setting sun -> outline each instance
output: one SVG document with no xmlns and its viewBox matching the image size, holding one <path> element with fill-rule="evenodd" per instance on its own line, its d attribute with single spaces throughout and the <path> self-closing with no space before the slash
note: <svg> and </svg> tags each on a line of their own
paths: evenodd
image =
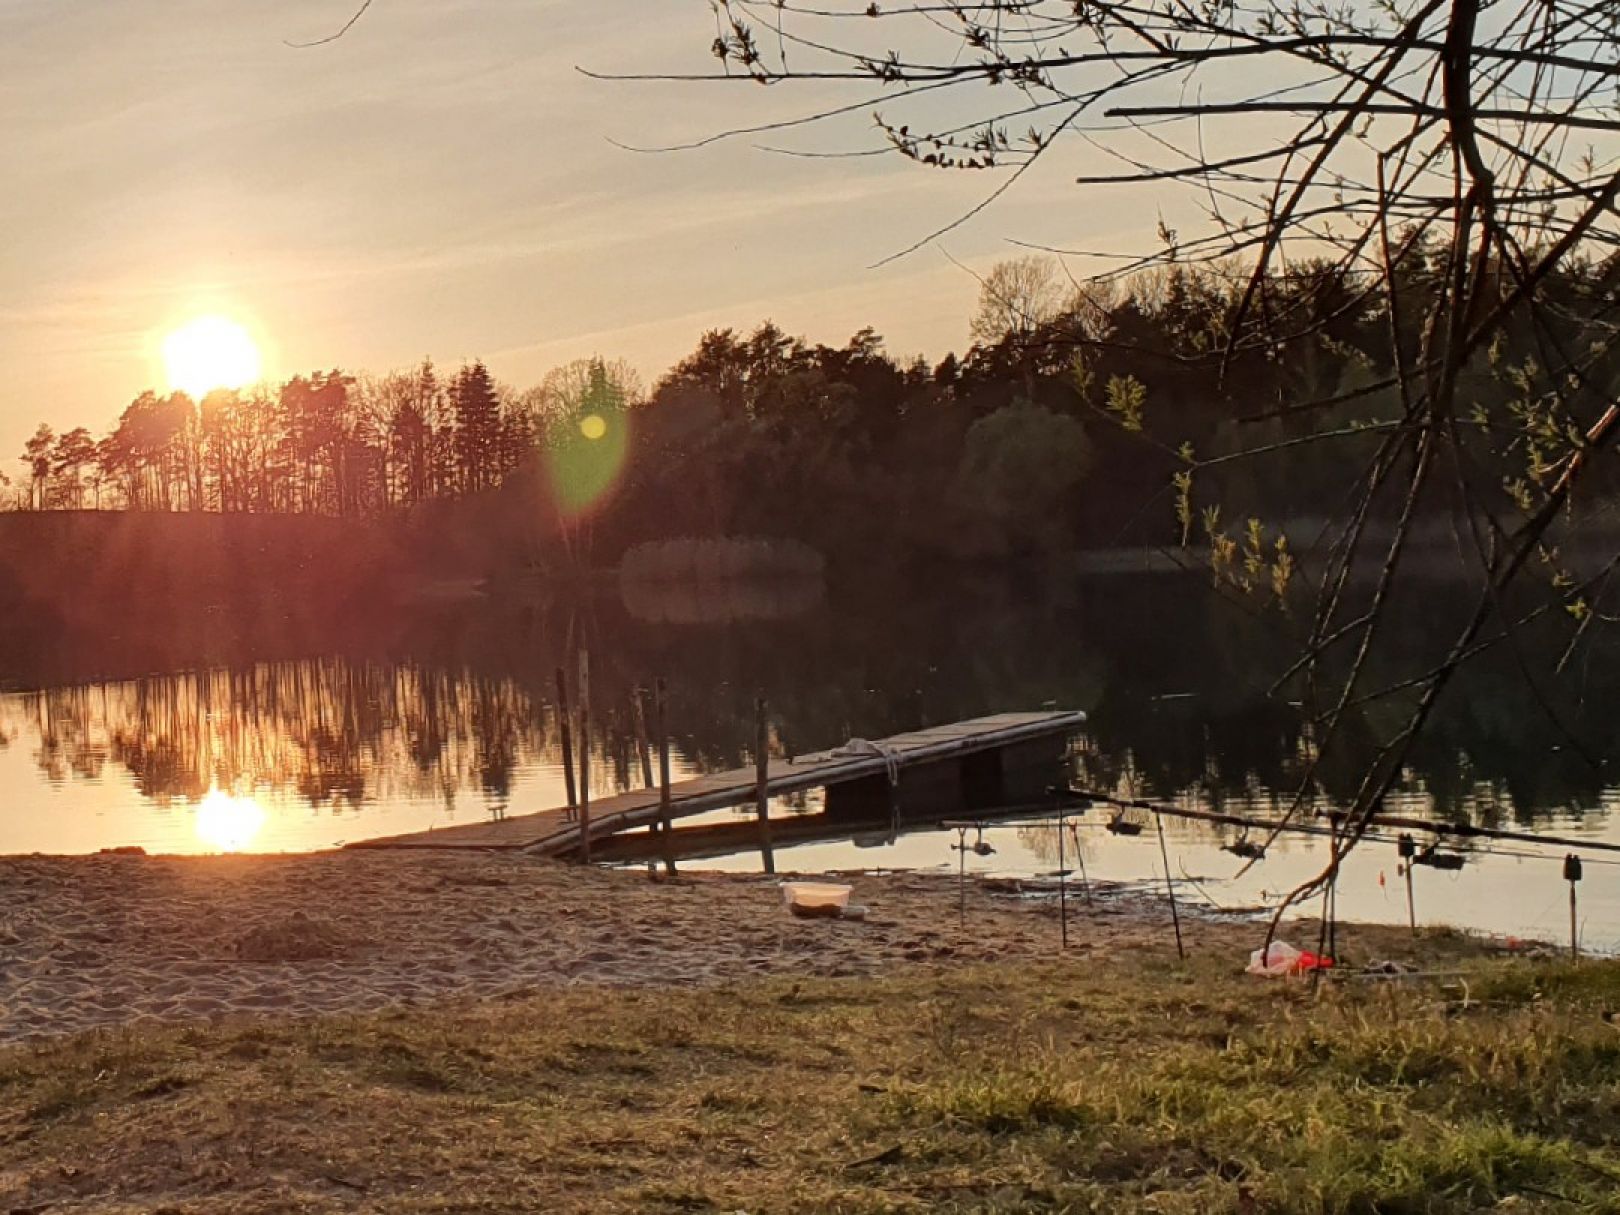
<svg viewBox="0 0 1620 1215">
<path fill-rule="evenodd" d="M 258 380 L 261 373 L 261 358 L 257 345 L 245 328 L 235 322 L 219 316 L 203 316 L 172 332 L 164 341 L 162 349 L 170 390 L 183 391 L 197 401 L 217 388 L 241 388 Z"/>
</svg>

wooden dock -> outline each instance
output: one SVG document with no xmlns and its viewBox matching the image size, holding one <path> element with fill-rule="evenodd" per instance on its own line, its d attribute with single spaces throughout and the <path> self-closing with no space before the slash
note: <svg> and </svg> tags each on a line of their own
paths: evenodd
<svg viewBox="0 0 1620 1215">
<path fill-rule="evenodd" d="M 829 811 L 839 798 L 928 799 L 947 812 L 1003 802 L 1060 778 L 1056 768 L 1064 743 L 1084 725 L 1085 714 L 1069 710 L 995 715 L 875 740 L 875 750 L 844 745 L 826 751 L 770 761 L 767 773 L 768 796 L 776 797 L 817 788 L 829 789 Z M 582 844 L 581 822 L 573 809 L 561 807 L 541 812 L 358 842 L 348 847 L 524 850 L 551 856 L 572 855 Z M 705 775 L 671 784 L 671 820 L 753 803 L 757 792 L 755 767 L 751 766 Z M 592 842 L 658 822 L 660 794 L 656 786 L 591 800 L 589 827 Z"/>
</svg>

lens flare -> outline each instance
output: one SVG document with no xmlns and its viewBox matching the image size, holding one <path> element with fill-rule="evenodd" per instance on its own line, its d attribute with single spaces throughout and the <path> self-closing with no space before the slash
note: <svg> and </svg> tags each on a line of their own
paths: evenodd
<svg viewBox="0 0 1620 1215">
<path fill-rule="evenodd" d="M 265 817 L 264 809 L 251 797 L 237 797 L 216 788 L 211 790 L 197 806 L 194 831 L 201 842 L 220 852 L 238 852 L 251 845 L 263 828 Z"/>
<path fill-rule="evenodd" d="M 609 367 L 600 358 L 580 361 L 556 372 L 555 399 L 563 412 L 544 449 L 545 478 L 553 506 L 564 518 L 588 516 L 607 501 L 620 479 L 629 454 L 633 396 L 623 372 Z"/>
<path fill-rule="evenodd" d="M 625 415 L 589 415 L 548 450 L 547 461 L 552 492 L 558 507 L 565 516 L 576 516 L 588 513 L 604 503 L 619 479 L 628 452 L 628 427 Z"/>
</svg>

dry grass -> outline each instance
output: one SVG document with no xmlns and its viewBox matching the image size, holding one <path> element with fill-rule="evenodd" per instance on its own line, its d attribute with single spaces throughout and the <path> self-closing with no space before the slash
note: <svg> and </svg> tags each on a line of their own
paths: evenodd
<svg viewBox="0 0 1620 1215">
<path fill-rule="evenodd" d="M 886 1211 L 1620 1211 L 1620 1032 L 1601 1014 L 1620 1005 L 1620 967 L 1447 959 L 1468 970 L 1468 989 L 1342 982 L 1314 996 L 1306 986 L 1247 979 L 1210 960 L 1181 966 L 1150 954 L 1134 970 L 1069 961 L 934 972 L 881 981 L 771 981 L 719 991 L 570 991 L 516 1000 L 356 1017 L 127 1029 L 0 1053 L 0 1210 L 197 1212 Z"/>
</svg>

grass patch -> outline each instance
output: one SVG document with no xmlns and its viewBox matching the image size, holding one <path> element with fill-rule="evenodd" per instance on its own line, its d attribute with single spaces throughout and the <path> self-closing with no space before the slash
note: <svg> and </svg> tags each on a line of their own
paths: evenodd
<svg viewBox="0 0 1620 1215">
<path fill-rule="evenodd" d="M 1249 979 L 1211 961 L 1116 970 L 1079 961 L 986 968 L 881 981 L 770 981 L 718 991 L 641 994 L 571 989 L 529 999 L 368 1016 L 127 1030 L 0 1052 L 0 1208 L 170 1209 L 177 1212 L 360 1211 L 479 1213 L 533 1210 L 781 1212 L 1294 1212 L 1620 1211 L 1620 1033 L 1604 1016 L 1620 973 L 1615 963 L 1532 964 L 1447 955 L 1466 974 L 1468 1001 L 1434 985 L 1342 983 L 1322 989 Z"/>
<path fill-rule="evenodd" d="M 1611 1013 L 1620 1011 L 1620 967 L 1612 963 L 1581 963 L 1562 961 L 1555 963 L 1532 964 L 1528 963 L 1504 964 L 1480 974 L 1471 988 L 1470 995 L 1481 1000 L 1528 1004 L 1550 997 L 1564 1008 L 1582 1008 Z"/>
<path fill-rule="evenodd" d="M 1043 1127 L 1078 1128 L 1092 1120 L 1085 1099 L 1053 1069 L 1030 1071 L 992 1069 L 983 1073 L 953 1074 L 902 1097 L 898 1103 L 902 1113 L 912 1118 L 932 1119 L 994 1135 L 1028 1131 Z"/>
</svg>

